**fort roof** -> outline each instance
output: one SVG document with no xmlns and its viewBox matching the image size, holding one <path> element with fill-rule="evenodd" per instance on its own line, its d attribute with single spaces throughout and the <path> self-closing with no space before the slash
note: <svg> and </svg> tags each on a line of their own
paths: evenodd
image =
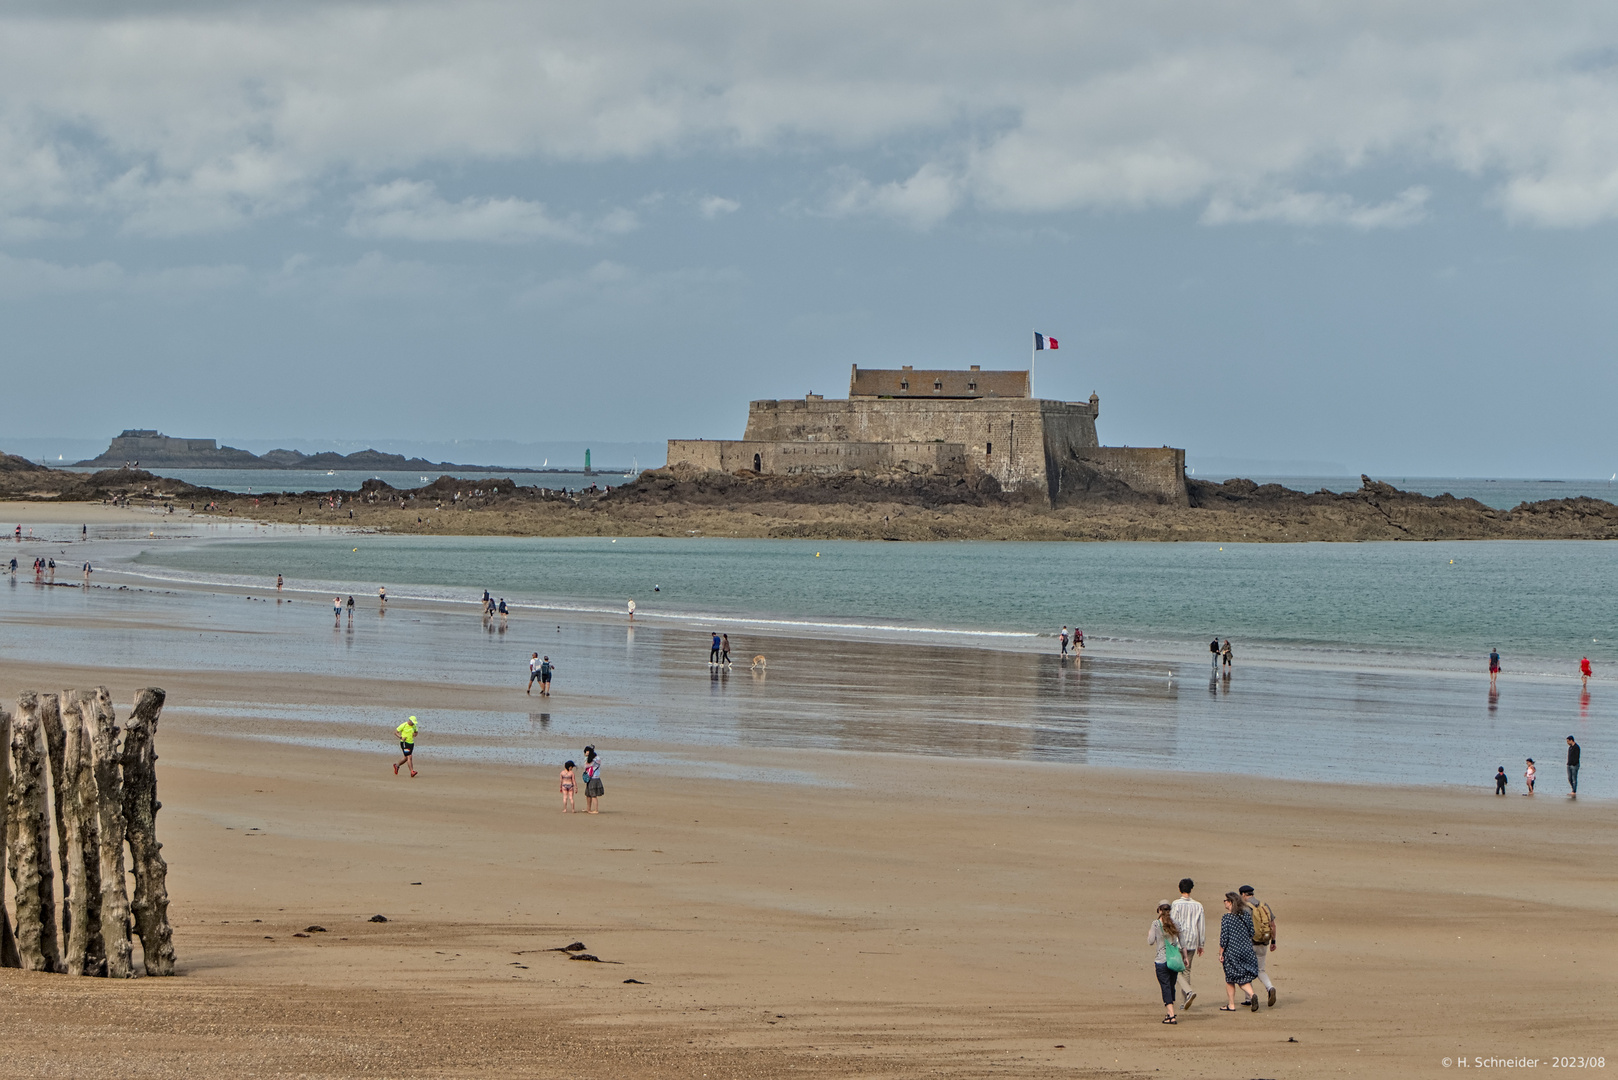
<svg viewBox="0 0 1618 1080">
<path fill-rule="evenodd" d="M 849 398 L 981 398 L 985 397 L 1028 398 L 1032 397 L 1029 372 L 1023 370 L 982 371 L 976 364 L 967 370 L 935 369 L 918 369 L 908 366 L 897 369 L 861 369 L 852 365 Z"/>
</svg>

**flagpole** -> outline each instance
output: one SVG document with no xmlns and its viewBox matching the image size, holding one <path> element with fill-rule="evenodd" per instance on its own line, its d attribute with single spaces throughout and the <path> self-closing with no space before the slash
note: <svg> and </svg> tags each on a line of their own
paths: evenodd
<svg viewBox="0 0 1618 1080">
<path fill-rule="evenodd" d="M 1031 346 L 1030 361 L 1030 376 L 1029 383 L 1030 397 L 1033 398 L 1033 380 L 1035 360 L 1037 349 L 1037 331 L 1031 330 L 1031 335 L 1030 342 Z"/>
</svg>

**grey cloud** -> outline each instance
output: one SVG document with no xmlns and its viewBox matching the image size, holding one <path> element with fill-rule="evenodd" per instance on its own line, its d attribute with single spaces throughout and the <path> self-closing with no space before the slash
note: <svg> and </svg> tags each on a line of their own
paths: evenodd
<svg viewBox="0 0 1618 1080">
<path fill-rule="evenodd" d="M 1308 194 L 1260 205 L 1243 193 L 1308 191 L 1370 166 L 1453 168 L 1494 183 L 1502 212 L 1526 223 L 1572 227 L 1618 218 L 1618 72 L 1599 59 L 1618 47 L 1618 10 L 1575 4 L 1252 4 L 1177 0 L 1131 4 L 826 3 L 796 8 L 721 0 L 577 5 L 424 0 L 394 5 L 78 5 L 63 19 L 36 5 L 0 16 L 0 211 L 25 219 L 113 214 L 130 233 L 161 235 L 216 231 L 302 207 L 328 186 L 359 193 L 351 232 L 414 239 L 567 239 L 576 225 L 515 196 L 363 209 L 391 188 L 379 178 L 448 162 L 591 161 L 812 151 L 832 158 L 904 141 L 916 162 L 896 176 L 852 179 L 827 207 L 836 214 L 882 214 L 924 229 L 968 204 L 1010 213 L 1206 204 L 1220 221 L 1375 222 L 1375 211 Z M 626 212 L 582 229 L 610 233 L 634 227 Z M 1387 224 L 1410 213 L 1390 205 Z"/>
<path fill-rule="evenodd" d="M 469 197 L 453 203 L 439 196 L 433 183 L 397 179 L 389 183 L 367 187 L 357 197 L 346 231 L 355 236 L 420 241 L 457 241 L 515 243 L 546 239 L 588 244 L 597 233 L 620 234 L 633 230 L 639 222 L 629 210 L 613 210 L 592 226 L 575 217 L 565 220 L 554 218 L 541 203 L 514 198 Z"/>
</svg>

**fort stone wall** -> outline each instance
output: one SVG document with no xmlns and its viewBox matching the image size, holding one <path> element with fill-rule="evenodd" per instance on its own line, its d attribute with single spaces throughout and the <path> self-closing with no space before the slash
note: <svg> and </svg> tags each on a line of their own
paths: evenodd
<svg viewBox="0 0 1618 1080">
<path fill-rule="evenodd" d="M 1051 453 L 1066 456 L 1079 449 L 1096 446 L 1095 417 L 1097 404 L 1009 398 L 954 399 L 881 399 L 826 400 L 812 397 L 807 399 L 752 401 L 744 439 L 771 442 L 941 443 L 962 445 L 968 466 L 993 476 L 1006 488 L 1034 487 L 1048 497 L 1054 497 L 1053 474 L 1048 466 Z"/>
<path fill-rule="evenodd" d="M 966 451 L 960 444 L 899 442 L 894 443 L 748 440 L 668 440 L 668 464 L 686 463 L 702 469 L 729 472 L 749 471 L 772 475 L 832 475 L 849 471 L 898 468 L 917 473 L 965 473 Z"/>
</svg>

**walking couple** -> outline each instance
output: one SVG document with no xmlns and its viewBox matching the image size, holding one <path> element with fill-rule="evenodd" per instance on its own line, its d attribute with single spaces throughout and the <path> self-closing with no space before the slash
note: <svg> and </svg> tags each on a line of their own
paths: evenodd
<svg viewBox="0 0 1618 1080">
<path fill-rule="evenodd" d="M 1258 998 L 1252 984 L 1257 979 L 1266 987 L 1268 1006 L 1276 1005 L 1277 992 L 1267 973 L 1267 954 L 1276 948 L 1276 928 L 1274 916 L 1268 905 L 1255 899 L 1253 886 L 1244 885 L 1237 891 L 1225 894 L 1219 937 L 1219 954 L 1225 978 L 1227 1002 L 1219 1011 L 1233 1012 L 1243 1007 L 1258 1012 Z M 1203 905 L 1191 897 L 1194 881 L 1188 878 L 1179 881 L 1180 896 L 1176 901 L 1160 901 L 1146 941 L 1157 948 L 1155 968 L 1166 1012 L 1163 1024 L 1176 1024 L 1176 987 L 1184 992 L 1184 1008 L 1188 1009 L 1198 995 L 1190 980 L 1194 959 L 1203 954 L 1206 937 Z M 1240 986 L 1247 998 L 1238 1006 L 1235 992 Z"/>
</svg>

